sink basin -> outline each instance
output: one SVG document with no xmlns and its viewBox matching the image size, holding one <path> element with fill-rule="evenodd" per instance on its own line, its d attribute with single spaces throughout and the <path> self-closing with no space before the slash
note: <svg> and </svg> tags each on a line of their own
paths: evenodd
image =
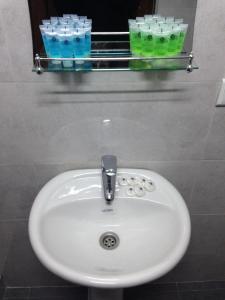
<svg viewBox="0 0 225 300">
<path fill-rule="evenodd" d="M 188 210 L 182 197 L 172 184 L 158 174 L 148 170 L 132 169 L 118 169 L 115 198 L 111 205 L 107 204 L 103 196 L 101 172 L 100 169 L 70 171 L 59 175 L 47 183 L 39 193 L 34 202 L 29 219 L 29 235 L 32 246 L 40 261 L 52 272 L 69 281 L 93 287 L 108 288 L 119 288 L 133 286 L 154 280 L 168 272 L 177 264 L 184 254 L 189 243 L 191 226 Z"/>
</svg>

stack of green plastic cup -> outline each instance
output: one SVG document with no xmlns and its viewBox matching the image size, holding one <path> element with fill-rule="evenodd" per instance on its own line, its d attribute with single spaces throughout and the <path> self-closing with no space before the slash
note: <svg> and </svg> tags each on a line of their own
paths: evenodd
<svg viewBox="0 0 225 300">
<path fill-rule="evenodd" d="M 172 57 L 178 55 L 182 52 L 185 40 L 188 27 L 188 24 L 183 24 L 183 19 L 174 19 L 174 17 L 163 17 L 159 15 L 146 15 L 143 17 L 137 17 L 135 20 L 131 19 L 128 21 L 129 25 L 130 39 L 130 46 L 131 52 L 134 56 L 153 57 Z"/>
</svg>

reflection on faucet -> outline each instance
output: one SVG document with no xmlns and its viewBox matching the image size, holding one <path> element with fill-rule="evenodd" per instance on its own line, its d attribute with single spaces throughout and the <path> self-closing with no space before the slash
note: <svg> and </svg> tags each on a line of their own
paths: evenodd
<svg viewBox="0 0 225 300">
<path fill-rule="evenodd" d="M 116 178 L 117 170 L 117 160 L 116 156 L 110 155 L 106 155 L 102 157 L 102 178 L 104 194 L 105 199 L 109 205 L 114 199 L 115 191 Z"/>
</svg>

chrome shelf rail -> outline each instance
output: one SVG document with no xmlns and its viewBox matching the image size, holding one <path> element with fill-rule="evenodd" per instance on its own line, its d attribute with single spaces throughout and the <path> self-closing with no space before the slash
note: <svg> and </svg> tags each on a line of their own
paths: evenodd
<svg viewBox="0 0 225 300">
<path fill-rule="evenodd" d="M 42 57 L 38 54 L 36 54 L 35 59 L 35 70 L 37 74 L 41 74 L 45 71 L 44 70 L 41 63 L 43 61 L 49 62 L 52 61 L 58 61 L 63 62 L 63 61 L 84 62 L 122 62 L 139 61 L 148 62 L 160 60 L 160 61 L 167 60 L 187 60 L 187 62 L 186 71 L 189 73 L 193 71 L 193 61 L 194 57 L 192 52 L 188 55 L 183 55 L 175 57 L 135 57 L 131 56 L 121 57 L 116 56 L 114 57 L 96 57 L 74 58 L 58 58 Z M 131 70 L 128 68 L 120 68 L 117 70 Z M 116 71 L 117 69 L 112 67 L 111 71 Z M 93 71 L 102 71 L 100 70 L 96 70 L 96 69 Z M 107 68 L 107 71 L 111 69 Z M 63 68 L 62 71 L 64 71 Z M 143 71 L 145 71 L 144 68 Z M 165 69 L 166 71 L 166 66 Z"/>
<path fill-rule="evenodd" d="M 38 74 L 42 74 L 45 70 L 49 71 L 54 72 L 54 69 L 50 70 L 44 68 L 42 62 L 46 62 L 50 63 L 56 61 L 60 62 L 69 61 L 80 63 L 94 63 L 98 66 L 94 68 L 84 69 L 83 71 L 139 71 L 162 70 L 185 70 L 189 73 L 198 67 L 193 66 L 193 62 L 194 56 L 192 52 L 189 54 L 182 54 L 178 56 L 172 57 L 146 57 L 132 56 L 129 49 L 122 49 L 92 49 L 90 57 L 78 58 L 74 57 L 68 58 L 56 58 L 40 56 L 39 54 L 36 54 L 35 59 L 35 65 L 33 70 Z M 122 36 L 129 35 L 129 32 L 92 32 L 91 34 L 94 36 Z M 160 62 L 160 67 L 141 67 L 133 68 L 128 65 L 134 62 L 141 62 L 145 64 L 147 63 Z M 120 62 L 127 65 L 120 66 L 117 68 L 109 66 L 104 66 L 104 68 L 99 67 L 101 63 L 104 64 L 111 62 Z M 165 63 L 165 67 L 162 63 L 163 61 L 167 62 L 176 61 L 183 61 L 182 66 L 176 65 L 168 67 Z M 82 71 L 81 69 L 76 70 L 75 68 L 70 69 L 63 68 L 55 70 L 57 72 L 64 72 L 69 71 L 71 72 Z M 100 43 L 106 44 L 109 43 L 121 43 L 121 41 L 92 41 L 97 44 Z M 125 41 L 128 43 L 130 41 Z"/>
<path fill-rule="evenodd" d="M 99 36 L 100 35 L 118 35 L 116 36 L 121 35 L 129 35 L 129 32 L 92 32 L 91 35 L 94 35 L 92 36 L 97 35 Z"/>
</svg>

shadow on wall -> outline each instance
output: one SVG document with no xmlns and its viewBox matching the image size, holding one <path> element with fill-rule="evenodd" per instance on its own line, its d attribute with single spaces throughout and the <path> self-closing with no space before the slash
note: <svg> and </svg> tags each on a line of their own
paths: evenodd
<svg viewBox="0 0 225 300">
<path fill-rule="evenodd" d="M 118 85 L 114 88 L 105 87 L 103 82 L 90 86 L 88 74 L 76 73 L 67 73 L 63 74 L 55 74 L 59 87 L 57 91 L 57 85 L 55 89 L 40 91 L 40 95 L 45 99 L 39 99 L 39 106 L 45 106 L 57 104 L 93 103 L 126 103 L 138 101 L 139 102 L 173 102 L 177 101 L 181 102 L 188 101 L 188 97 L 184 97 L 184 93 L 188 90 L 188 87 L 181 86 L 178 88 L 172 87 L 168 87 L 168 85 L 157 79 L 152 74 L 146 73 L 140 73 L 140 77 L 145 77 L 146 81 L 142 84 L 134 81 L 133 83 Z M 79 95 L 76 98 L 62 99 L 61 95 Z M 162 72 L 161 75 L 164 79 L 168 76 L 169 72 Z M 55 96 L 55 99 L 47 100 L 45 96 Z M 88 95 L 93 97 L 88 99 L 82 99 L 82 97 Z M 109 95 L 114 95 L 117 97 L 110 99 Z M 65 84 L 65 90 L 62 89 Z"/>
<path fill-rule="evenodd" d="M 129 75 L 134 76 L 139 75 L 141 81 L 148 81 L 149 83 L 149 88 L 152 89 L 152 87 L 156 87 L 156 89 L 161 90 L 161 88 L 163 84 L 161 80 L 165 80 L 163 81 L 169 80 L 172 75 L 173 71 L 157 70 L 159 71 L 149 71 L 143 72 L 145 71 L 137 72 L 132 71 L 130 72 L 123 72 L 124 75 L 129 77 Z M 59 72 L 59 73 L 55 72 L 57 73 L 52 73 L 52 75 L 55 79 L 58 84 L 66 85 L 67 87 L 71 85 L 71 86 L 75 84 L 77 85 L 81 85 L 85 84 L 88 86 L 90 83 L 90 78 L 89 76 L 94 73 L 92 72 L 67 72 L 63 73 Z M 108 81 L 109 83 L 111 79 L 115 73 L 116 72 L 101 72 L 101 76 L 104 76 L 104 80 Z M 140 83 L 140 81 L 136 78 L 133 82 L 134 84 L 136 83 Z M 45 76 L 45 74 L 41 74 L 43 75 L 38 75 L 41 76 Z M 180 71 L 184 73 L 184 70 Z M 102 82 L 103 86 L 104 82 Z M 98 74 L 100 73 L 95 73 Z M 160 76 L 160 80 L 159 79 Z"/>
</svg>

